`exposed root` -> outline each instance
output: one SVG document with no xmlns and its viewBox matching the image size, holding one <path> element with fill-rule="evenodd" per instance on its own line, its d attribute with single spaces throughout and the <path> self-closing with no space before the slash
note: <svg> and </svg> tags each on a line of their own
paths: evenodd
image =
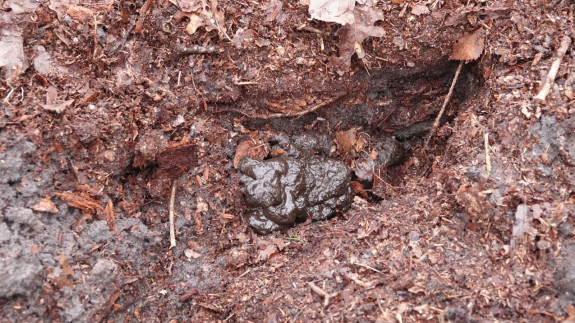
<svg viewBox="0 0 575 323">
<path fill-rule="evenodd" d="M 457 69 L 453 80 L 448 93 L 444 100 L 444 102 L 441 108 L 439 113 L 434 121 L 433 125 L 425 141 L 424 148 L 424 150 L 427 150 L 430 141 L 438 127 L 442 116 L 449 101 L 453 93 L 454 88 L 460 73 L 463 65 L 463 61 L 461 61 Z"/>
</svg>

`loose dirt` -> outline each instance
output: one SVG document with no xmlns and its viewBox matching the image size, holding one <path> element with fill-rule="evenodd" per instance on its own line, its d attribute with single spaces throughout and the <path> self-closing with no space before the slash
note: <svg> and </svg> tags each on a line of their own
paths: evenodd
<svg viewBox="0 0 575 323">
<path fill-rule="evenodd" d="M 249 1 L 109 0 L 82 2 L 73 0 L 4 1 L 2 5 L 0 51 L 2 108 L 0 112 L 0 311 L 1 321 L 97 322 L 102 321 L 155 322 L 215 321 L 233 322 L 450 321 L 571 322 L 575 317 L 575 235 L 575 98 L 574 3 L 562 0 L 542 1 L 362 1 L 355 25 L 311 19 L 308 5 L 292 0 Z M 350 208 L 337 209 L 328 220 L 312 221 L 312 215 L 267 236 L 255 233 L 245 215 L 250 213 L 242 192 L 238 167 L 246 156 L 258 161 L 309 156 L 334 159 L 346 166 L 354 196 Z M 469 53 L 481 55 L 464 63 L 445 113 L 426 151 L 423 144 L 448 92 L 460 61 L 451 60 L 455 43 L 476 30 L 485 49 L 471 48 Z M 171 187 L 175 181 L 175 247 L 170 249 L 168 211 Z M 548 93 L 539 94 L 547 81 Z M 554 78 L 547 75 L 557 65 Z"/>
</svg>

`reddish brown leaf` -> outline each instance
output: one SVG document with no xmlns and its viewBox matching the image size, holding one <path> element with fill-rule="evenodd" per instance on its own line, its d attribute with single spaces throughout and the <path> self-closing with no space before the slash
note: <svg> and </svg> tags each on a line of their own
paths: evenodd
<svg viewBox="0 0 575 323">
<path fill-rule="evenodd" d="M 460 38 L 453 46 L 453 51 L 450 57 L 451 60 L 469 61 L 477 59 L 482 53 L 484 49 L 484 33 L 482 28 L 480 28 L 475 31 Z"/>
<path fill-rule="evenodd" d="M 46 198 L 42 199 L 40 199 L 38 203 L 31 207 L 34 211 L 41 212 L 58 213 L 59 210 L 58 210 L 56 206 L 50 199 Z"/>
<path fill-rule="evenodd" d="M 236 147 L 236 152 L 233 163 L 235 169 L 241 160 L 245 157 L 247 157 L 258 160 L 262 160 L 268 154 L 269 148 L 267 144 L 259 144 L 252 140 L 247 140 L 242 142 Z"/>
</svg>

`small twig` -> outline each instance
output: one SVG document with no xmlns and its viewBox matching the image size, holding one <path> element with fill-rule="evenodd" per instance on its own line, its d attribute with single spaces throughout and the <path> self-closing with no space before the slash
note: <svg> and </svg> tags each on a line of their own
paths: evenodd
<svg viewBox="0 0 575 323">
<path fill-rule="evenodd" d="M 336 101 L 345 95 L 345 92 L 334 97 L 316 105 L 306 110 L 301 111 L 291 114 L 277 113 L 271 114 L 265 115 L 267 114 L 249 114 L 243 111 L 236 109 L 231 108 L 222 110 L 214 111 L 214 113 L 231 112 L 235 112 L 243 115 L 250 118 L 255 119 L 262 119 L 266 120 L 279 118 L 290 117 L 300 117 L 307 114 L 315 111 L 323 107 Z"/>
<path fill-rule="evenodd" d="M 212 46 L 203 46 L 195 45 L 190 47 L 186 47 L 182 45 L 176 47 L 176 52 L 177 54 L 182 56 L 186 55 L 199 54 L 218 54 L 222 52 L 223 52 L 223 50 L 216 48 L 218 47 Z"/>
<path fill-rule="evenodd" d="M 427 150 L 430 140 L 433 136 L 439 125 L 440 121 L 441 118 L 450 99 L 453 93 L 453 91 L 464 62 L 462 61 L 461 61 L 457 69 L 453 80 L 448 93 L 444 100 L 444 102 L 441 108 L 439 113 L 434 121 L 433 125 L 428 135 L 424 145 L 424 150 Z"/>
<path fill-rule="evenodd" d="M 316 285 L 312 282 L 308 282 L 308 285 L 312 290 L 313 291 L 324 298 L 324 306 L 328 307 L 330 298 L 331 298 L 338 294 L 336 293 L 331 295 L 326 292 L 321 288 Z"/>
<path fill-rule="evenodd" d="M 538 94 L 533 98 L 541 102 L 545 102 L 547 96 L 551 88 L 551 85 L 554 81 L 561 63 L 563 57 L 571 44 L 571 38 L 568 36 L 564 36 L 561 41 L 559 48 L 557 49 L 556 58 L 551 65 L 548 73 L 545 78 L 544 82 Z"/>
<path fill-rule="evenodd" d="M 174 221 L 174 212 L 175 196 L 176 188 L 177 184 L 175 179 L 172 184 L 170 198 L 169 210 L 170 242 L 170 249 L 176 246 L 175 234 Z"/>
<path fill-rule="evenodd" d="M 309 26 L 305 24 L 303 24 L 295 29 L 298 31 L 304 31 L 313 33 L 317 34 L 321 36 L 328 36 L 328 34 L 316 28 Z"/>
<path fill-rule="evenodd" d="M 353 263 L 353 264 L 364 267 L 365 268 L 369 269 L 378 273 L 381 273 L 381 271 L 370 266 L 365 264 L 359 263 Z"/>
<path fill-rule="evenodd" d="M 490 149 L 489 144 L 489 134 L 486 129 L 484 133 L 484 141 L 485 155 L 485 159 L 487 176 L 489 176 L 491 172 L 492 168 L 491 159 L 489 152 Z"/>
</svg>

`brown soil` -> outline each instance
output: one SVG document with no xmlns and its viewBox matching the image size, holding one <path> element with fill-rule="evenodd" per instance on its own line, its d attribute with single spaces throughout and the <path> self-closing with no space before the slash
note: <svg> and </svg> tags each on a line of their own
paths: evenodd
<svg viewBox="0 0 575 323">
<path fill-rule="evenodd" d="M 385 35 L 364 40 L 365 58 L 352 57 L 350 70 L 339 74 L 333 58 L 343 53 L 339 24 L 309 19 L 308 7 L 296 1 L 210 1 L 208 8 L 223 25 L 213 29 L 207 22 L 190 35 L 185 29 L 191 18 L 168 0 L 70 1 L 26 0 L 3 2 L 0 63 L 4 77 L 0 84 L 3 102 L 0 119 L 0 317 L 7 322 L 55 321 L 86 322 L 103 321 L 176 322 L 195 321 L 282 322 L 449 321 L 572 322 L 575 317 L 575 267 L 573 226 L 575 222 L 575 50 L 568 46 L 545 101 L 534 99 L 566 39 L 575 39 L 574 19 L 575 7 L 571 1 L 426 1 L 430 13 L 416 15 L 416 1 L 379 1 L 375 7 L 383 14 Z M 291 142 L 301 133 L 318 135 L 326 149 L 315 147 L 313 152 L 342 160 L 353 172 L 354 203 L 327 221 L 301 221 L 285 231 L 259 236 L 248 225 L 236 166 L 240 155 L 259 159 L 297 154 Z M 454 42 L 481 27 L 485 32 L 485 49 L 478 59 L 465 63 L 441 124 L 427 150 L 422 150 L 424 139 L 447 94 L 459 62 L 449 60 Z M 177 247 L 170 248 L 168 214 L 171 185 L 176 182 L 175 224 Z M 387 153 L 389 137 L 401 144 L 402 156 L 370 168 L 378 153 Z"/>
</svg>

